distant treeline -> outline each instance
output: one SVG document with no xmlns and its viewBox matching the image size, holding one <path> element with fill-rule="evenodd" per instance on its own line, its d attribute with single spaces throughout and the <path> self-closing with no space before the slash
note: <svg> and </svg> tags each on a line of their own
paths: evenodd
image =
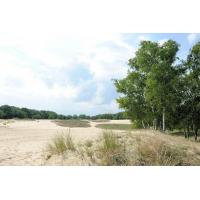
<svg viewBox="0 0 200 200">
<path fill-rule="evenodd" d="M 0 106 L 0 119 L 11 119 L 15 118 L 24 119 L 90 119 L 94 120 L 99 119 L 127 119 L 126 114 L 125 116 L 124 112 L 120 112 L 115 114 L 101 114 L 94 116 L 90 116 L 82 114 L 80 115 L 62 115 L 55 113 L 57 112 L 50 111 L 40 110 L 42 111 L 34 110 L 35 109 L 22 108 L 14 107 L 16 106 L 2 105 L 4 106 Z"/>
</svg>

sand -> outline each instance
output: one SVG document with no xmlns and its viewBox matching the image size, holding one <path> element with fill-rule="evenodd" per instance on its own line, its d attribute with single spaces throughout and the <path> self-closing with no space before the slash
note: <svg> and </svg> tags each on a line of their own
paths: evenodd
<svg viewBox="0 0 200 200">
<path fill-rule="evenodd" d="M 0 165 L 4 165 L 9 166 L 11 165 L 16 166 L 23 165 L 23 166 L 27 165 L 31 166 L 36 165 L 36 166 L 44 164 L 44 153 L 47 145 L 56 134 L 64 133 L 69 131 L 69 127 L 62 127 L 57 125 L 50 120 L 0 120 Z M 80 140 L 80 141 L 88 139 L 94 139 L 102 133 L 102 129 L 97 128 L 94 126 L 102 122 L 90 122 L 91 127 L 83 128 L 70 128 L 70 133 L 75 140 Z M 103 123 L 111 123 L 128 124 L 131 122 L 128 120 L 111 120 Z"/>
</svg>

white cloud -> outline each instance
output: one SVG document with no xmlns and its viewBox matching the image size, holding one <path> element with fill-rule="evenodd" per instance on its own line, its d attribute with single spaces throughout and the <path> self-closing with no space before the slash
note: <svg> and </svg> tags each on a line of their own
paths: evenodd
<svg viewBox="0 0 200 200">
<path fill-rule="evenodd" d="M 135 49 L 123 40 L 123 35 L 119 34 L 56 34 L 43 32 L 41 35 L 24 35 L 0 34 L 0 72 L 0 104 L 10 104 L 18 106 L 23 106 L 41 109 L 52 109 L 62 111 L 59 107 L 68 108 L 65 112 L 75 113 L 79 103 L 85 103 L 90 105 L 87 112 L 103 112 L 110 109 L 116 110 L 115 106 L 111 105 L 112 100 L 105 103 L 105 97 L 112 91 L 107 91 L 107 84 L 113 78 L 121 78 L 125 76 L 127 71 L 126 61 L 134 55 Z M 77 73 L 71 74 L 73 70 L 79 71 L 81 65 L 90 75 L 79 83 L 70 80 L 76 80 Z M 86 101 L 79 100 L 79 96 L 83 94 L 85 89 L 90 90 L 91 83 L 96 85 L 96 91 L 91 90 L 92 98 Z M 80 107 L 80 112 L 85 109 Z M 80 78 L 85 74 L 79 74 Z"/>
<path fill-rule="evenodd" d="M 166 41 L 167 42 L 168 39 L 162 39 L 158 41 L 159 45 L 163 45 Z"/>
<path fill-rule="evenodd" d="M 85 52 L 85 51 L 81 53 L 79 58 L 82 62 L 86 63 L 85 64 L 93 75 L 96 80 L 101 80 L 101 81 L 106 79 L 108 80 L 112 78 L 120 78 L 124 76 L 126 74 L 127 70 L 127 65 L 126 65 L 129 58 L 134 56 L 135 51 L 134 47 L 131 46 L 124 42 L 122 38 L 118 35 L 115 35 L 109 40 L 104 41 L 103 45 L 98 45 L 95 47 Z M 108 46 L 104 43 L 108 42 L 116 46 L 112 47 Z"/>
<path fill-rule="evenodd" d="M 150 40 L 150 37 L 145 35 L 139 35 L 138 38 L 139 42 L 142 41 L 146 40 Z"/>
<path fill-rule="evenodd" d="M 94 110 L 96 110 L 97 113 L 102 113 L 102 109 L 103 111 L 103 113 L 115 113 L 121 111 L 118 106 L 117 102 L 114 100 L 113 99 L 110 103 L 106 104 L 100 104 L 96 105 L 92 104 L 89 102 L 81 102 L 77 104 L 78 106 L 78 108 L 83 108 L 83 110 L 85 113 L 89 111 L 92 113 L 91 111 Z M 80 114 L 80 111 L 79 112 Z"/>
<path fill-rule="evenodd" d="M 198 39 L 199 35 L 196 33 L 192 33 L 188 35 L 187 38 L 188 42 L 191 44 L 192 44 Z"/>
</svg>

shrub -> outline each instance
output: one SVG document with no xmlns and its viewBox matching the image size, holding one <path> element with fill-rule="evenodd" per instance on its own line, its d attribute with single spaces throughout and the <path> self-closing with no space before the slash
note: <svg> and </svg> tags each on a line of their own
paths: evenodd
<svg viewBox="0 0 200 200">
<path fill-rule="evenodd" d="M 100 161 L 100 165 L 106 165 L 110 166 L 115 165 L 119 166 L 120 165 L 127 165 L 126 151 L 125 147 L 122 143 L 117 136 L 111 132 L 103 132 L 103 136 L 102 136 L 100 145 L 98 149 L 97 148 L 98 154 L 98 156 Z"/>
<path fill-rule="evenodd" d="M 179 151 L 176 147 L 169 144 L 159 138 L 155 137 L 154 137 L 146 141 L 137 139 L 137 158 L 138 156 L 137 163 L 135 164 L 140 165 L 160 165 L 164 166 L 177 165 L 182 165 L 184 164 L 183 160 L 185 156 L 183 151 L 179 148 Z"/>
<path fill-rule="evenodd" d="M 53 139 L 52 143 L 48 145 L 48 150 L 50 154 L 62 154 L 67 151 L 74 151 L 76 150 L 75 145 L 72 138 L 70 134 L 68 133 L 67 135 L 63 134 L 62 135 L 58 135 L 54 138 Z"/>
</svg>

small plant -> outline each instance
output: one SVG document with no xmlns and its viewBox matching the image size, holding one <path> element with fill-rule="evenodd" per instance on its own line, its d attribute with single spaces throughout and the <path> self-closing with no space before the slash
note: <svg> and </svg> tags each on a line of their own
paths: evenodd
<svg viewBox="0 0 200 200">
<path fill-rule="evenodd" d="M 89 148 L 92 147 L 93 143 L 93 141 L 91 140 L 86 140 L 85 145 L 85 146 Z"/>
<path fill-rule="evenodd" d="M 48 151 L 52 154 L 60 154 L 64 152 L 65 150 L 66 152 L 66 147 L 63 135 L 59 135 L 59 136 L 54 137 L 52 143 L 48 145 Z"/>
<path fill-rule="evenodd" d="M 48 151 L 52 154 L 62 154 L 67 151 L 74 151 L 76 150 L 75 145 L 72 138 L 70 134 L 68 133 L 68 134 L 64 135 L 66 134 L 59 135 L 54 138 L 53 139 L 52 143 L 48 145 Z"/>
<path fill-rule="evenodd" d="M 65 141 L 67 149 L 71 151 L 75 151 L 76 150 L 75 145 L 72 138 L 70 134 L 67 134 L 65 137 Z"/>
<path fill-rule="evenodd" d="M 86 147 L 85 150 L 86 155 L 90 158 L 91 161 L 94 161 L 94 150 L 91 148 Z"/>
<path fill-rule="evenodd" d="M 126 150 L 124 145 L 122 144 L 117 136 L 111 132 L 103 132 L 103 137 L 102 135 L 101 143 L 97 151 L 98 151 L 98 155 L 100 162 L 101 165 L 106 165 L 110 166 L 115 165 L 127 165 Z"/>
</svg>

